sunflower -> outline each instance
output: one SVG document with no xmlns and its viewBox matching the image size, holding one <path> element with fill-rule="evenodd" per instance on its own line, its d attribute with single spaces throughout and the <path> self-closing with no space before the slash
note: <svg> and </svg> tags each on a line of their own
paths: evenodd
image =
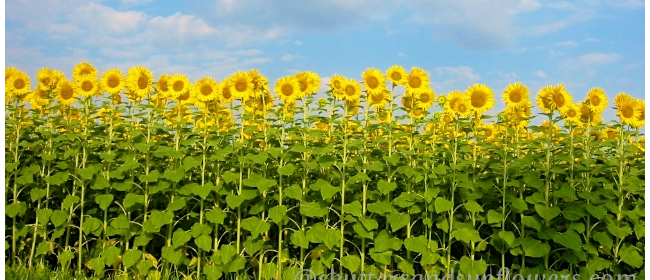
<svg viewBox="0 0 650 280">
<path fill-rule="evenodd" d="M 624 92 L 620 92 L 616 97 L 614 102 L 616 107 L 620 107 L 626 100 L 631 99 L 633 98 L 631 97 Z"/>
<path fill-rule="evenodd" d="M 575 104 L 571 103 L 566 105 L 564 109 L 560 112 L 561 114 L 564 118 L 566 123 L 575 124 L 579 123 L 580 117 L 580 108 Z"/>
<path fill-rule="evenodd" d="M 219 100 L 222 104 L 230 104 L 234 101 L 235 97 L 231 92 L 231 90 L 230 83 L 231 83 L 230 79 L 225 79 L 220 83 L 218 87 L 217 96 Z"/>
<path fill-rule="evenodd" d="M 97 111 L 97 115 L 100 120 L 105 123 L 109 123 L 112 118 L 115 122 L 115 120 L 120 118 L 121 114 L 118 112 L 110 108 L 101 108 Z"/>
<path fill-rule="evenodd" d="M 518 107 L 523 106 L 525 100 L 529 99 L 529 91 L 527 87 L 519 82 L 517 82 L 508 85 L 505 89 L 503 93 L 503 100 L 507 107 Z"/>
<path fill-rule="evenodd" d="M 336 99 L 340 100 L 344 100 L 345 98 L 345 93 L 343 87 L 343 85 L 346 80 L 346 78 L 340 75 L 336 74 L 334 74 L 330 80 L 330 83 L 329 83 L 332 94 Z"/>
<path fill-rule="evenodd" d="M 265 76 L 261 75 L 258 70 L 253 69 L 248 72 L 248 73 L 251 78 L 251 80 L 253 87 L 252 91 L 254 96 L 258 96 L 265 93 L 269 92 L 268 80 Z"/>
<path fill-rule="evenodd" d="M 290 117 L 293 116 L 295 109 L 297 106 L 297 102 L 294 100 L 287 100 L 283 103 L 282 110 L 283 108 L 283 112 L 286 117 Z"/>
<path fill-rule="evenodd" d="M 155 107 L 166 107 L 167 101 L 167 97 L 161 94 L 155 94 L 157 95 L 153 95 L 149 100 L 149 104 Z"/>
<path fill-rule="evenodd" d="M 49 68 L 45 67 L 38 70 L 36 76 L 39 83 L 37 86 L 43 90 L 49 90 L 55 87 L 58 80 L 60 78 L 57 73 L 53 70 Z M 62 74 L 60 71 L 58 72 Z"/>
<path fill-rule="evenodd" d="M 602 112 L 606 109 L 608 101 L 608 100 L 605 93 L 603 89 L 599 88 L 592 88 L 587 94 L 587 100 L 589 108 L 594 112 L 598 113 Z"/>
<path fill-rule="evenodd" d="M 74 81 L 75 90 L 79 93 L 79 95 L 85 98 L 89 98 L 95 95 L 99 92 L 99 82 L 96 76 L 85 74 L 83 74 L 76 77 Z"/>
<path fill-rule="evenodd" d="M 497 134 L 497 126 L 494 124 L 485 124 L 480 127 L 481 131 L 481 133 L 486 139 L 491 140 L 495 138 Z"/>
<path fill-rule="evenodd" d="M 402 106 L 406 111 L 410 111 L 412 109 L 414 101 L 413 98 L 413 90 L 411 90 L 407 89 L 402 96 L 401 100 Z"/>
<path fill-rule="evenodd" d="M 360 104 L 360 99 L 357 99 L 353 100 L 346 100 L 345 103 L 347 110 L 348 115 L 352 116 L 357 114 L 359 110 Z"/>
<path fill-rule="evenodd" d="M 392 66 L 387 70 L 386 75 L 391 82 L 395 85 L 401 85 L 405 86 L 407 84 L 408 80 L 408 76 L 404 68 L 400 66 L 396 65 Z"/>
<path fill-rule="evenodd" d="M 609 139 L 617 139 L 619 134 L 619 129 L 610 125 L 603 130 L 603 134 Z"/>
<path fill-rule="evenodd" d="M 189 88 L 187 90 L 176 98 L 175 99 L 179 104 L 184 105 L 190 105 L 195 103 L 197 99 L 196 94 L 195 96 L 196 91 L 192 89 L 192 85 L 188 83 L 187 87 Z"/>
<path fill-rule="evenodd" d="M 639 100 L 632 98 L 627 98 L 620 102 L 620 106 L 617 106 L 617 114 L 622 122 L 629 125 L 633 125 L 637 120 L 641 114 L 641 110 L 639 110 Z"/>
<path fill-rule="evenodd" d="M 421 89 L 429 87 L 429 77 L 427 73 L 422 69 L 414 66 L 408 76 L 407 88 L 410 89 Z"/>
<path fill-rule="evenodd" d="M 20 71 L 20 70 L 15 67 L 6 67 L 5 70 L 5 83 L 11 76 L 11 75 L 16 73 Z"/>
<path fill-rule="evenodd" d="M 356 80 L 350 79 L 346 79 L 343 84 L 343 89 L 345 93 L 345 95 L 344 99 L 347 101 L 351 101 L 360 99 L 361 93 L 361 89 L 360 85 Z"/>
<path fill-rule="evenodd" d="M 260 114 L 263 114 L 268 111 L 272 109 L 274 104 L 274 96 L 270 92 L 266 92 L 257 96 L 248 98 L 244 101 L 244 109 L 249 112 Z"/>
<path fill-rule="evenodd" d="M 591 130 L 589 134 L 591 140 L 594 141 L 600 141 L 605 139 L 606 137 L 607 139 L 607 134 L 602 131 L 594 129 L 595 130 Z"/>
<path fill-rule="evenodd" d="M 594 126 L 601 122 L 600 114 L 598 114 L 592 111 L 587 103 L 588 102 L 582 102 L 578 104 L 578 105 L 580 112 L 580 120 L 579 124 L 582 126 L 588 124 L 592 126 Z"/>
<path fill-rule="evenodd" d="M 372 94 L 367 97 L 367 101 L 369 105 L 376 109 L 386 108 L 384 107 L 390 102 L 391 98 L 390 93 L 386 90 L 378 94 Z"/>
<path fill-rule="evenodd" d="M 253 93 L 253 86 L 251 77 L 248 73 L 239 71 L 234 74 L 229 78 L 230 80 L 229 87 L 231 92 L 235 98 L 243 98 L 251 96 Z"/>
<path fill-rule="evenodd" d="M 445 96 L 442 95 L 438 97 L 436 101 L 439 106 L 444 108 L 446 101 L 447 101 Z"/>
<path fill-rule="evenodd" d="M 308 95 L 314 94 L 319 90 L 320 84 L 320 79 L 317 74 L 313 72 L 306 71 L 295 74 L 295 76 L 300 86 L 300 96 L 296 99 L 300 99 Z"/>
<path fill-rule="evenodd" d="M 131 100 L 141 100 L 145 98 L 152 91 L 153 85 L 153 73 L 145 67 L 140 66 L 136 66 L 129 69 L 127 73 L 126 83 L 126 87 L 129 94 L 133 97 L 138 97 Z"/>
<path fill-rule="evenodd" d="M 17 97 L 23 96 L 30 92 L 31 83 L 29 76 L 24 72 L 16 69 L 6 81 L 5 86 L 5 94 L 11 97 L 19 96 Z"/>
<path fill-rule="evenodd" d="M 433 105 L 435 101 L 435 95 L 434 90 L 428 87 L 421 90 L 415 91 L 413 95 L 414 95 L 414 98 L 416 107 L 421 108 L 426 110 L 432 106 L 434 106 Z"/>
<path fill-rule="evenodd" d="M 363 85 L 366 90 L 367 94 L 372 95 L 376 94 L 379 95 L 383 94 L 384 91 L 386 91 L 385 78 L 379 70 L 374 68 L 367 68 L 362 74 Z"/>
<path fill-rule="evenodd" d="M 392 115 L 390 110 L 381 109 L 376 111 L 377 117 L 377 121 L 380 123 L 387 123 L 392 121 Z"/>
<path fill-rule="evenodd" d="M 169 93 L 169 97 L 172 99 L 179 99 L 183 95 L 189 92 L 190 87 L 190 83 L 186 75 L 182 74 L 173 74 L 167 82 L 167 86 Z"/>
<path fill-rule="evenodd" d="M 295 76 L 286 76 L 277 80 L 274 89 L 279 99 L 286 103 L 291 103 L 298 99 L 298 97 L 300 94 L 300 84 Z"/>
<path fill-rule="evenodd" d="M 161 96 L 165 98 L 169 97 L 169 93 L 168 82 L 171 77 L 171 76 L 167 74 L 164 74 L 160 76 L 156 84 L 156 89 L 158 93 L 158 95 L 163 95 Z"/>
<path fill-rule="evenodd" d="M 97 70 L 93 65 L 88 62 L 83 61 L 85 62 L 81 62 L 74 66 L 73 71 L 73 80 L 75 80 L 83 75 L 89 75 L 97 77 L 95 76 L 99 75 Z"/>
<path fill-rule="evenodd" d="M 444 103 L 444 107 L 445 107 L 444 111 L 454 114 L 455 114 L 455 108 L 457 104 L 461 99 L 468 98 L 463 92 L 457 91 L 452 91 L 447 94 L 445 98 L 446 102 Z"/>
<path fill-rule="evenodd" d="M 76 94 L 72 83 L 66 79 L 63 79 L 58 82 L 57 86 L 54 91 L 56 96 L 59 103 L 65 106 L 69 106 L 70 105 L 76 101 L 76 97 L 75 96 Z"/>
<path fill-rule="evenodd" d="M 110 95 L 119 94 L 122 90 L 124 86 L 123 77 L 122 71 L 118 69 L 109 69 L 102 74 L 101 81 L 100 85 L 102 90 Z"/>
<path fill-rule="evenodd" d="M 481 84 L 475 84 L 467 89 L 466 93 L 470 100 L 472 106 L 475 111 L 480 114 L 486 112 L 494 106 L 495 102 L 492 91 L 487 85 Z"/>
<path fill-rule="evenodd" d="M 206 102 L 214 100 L 217 98 L 218 86 L 217 82 L 213 79 L 209 77 L 205 77 L 195 82 L 195 86 L 192 88 L 196 91 L 194 95 L 196 96 L 198 100 L 202 102 Z"/>
<path fill-rule="evenodd" d="M 427 112 L 426 109 L 420 107 L 416 107 L 409 111 L 409 115 L 414 118 L 419 119 L 423 118 Z"/>
<path fill-rule="evenodd" d="M 562 111 L 564 107 L 572 102 L 572 98 L 570 94 L 566 91 L 563 84 L 559 84 L 554 87 L 552 98 L 552 106 L 559 111 Z"/>
<path fill-rule="evenodd" d="M 456 103 L 454 108 L 452 108 L 456 114 L 460 115 L 461 116 L 467 116 L 471 114 L 473 110 L 471 100 L 468 96 L 464 96 L 464 98 L 460 98 Z"/>
<path fill-rule="evenodd" d="M 36 87 L 33 91 L 28 94 L 27 94 L 26 98 L 30 104 L 32 104 L 33 108 L 35 109 L 39 109 L 46 105 L 50 104 L 50 98 L 48 95 L 48 91 L 44 90 L 40 87 Z"/>
<path fill-rule="evenodd" d="M 632 125 L 634 127 L 640 128 L 645 126 L 645 100 L 639 100 L 638 102 L 637 111 L 641 112 L 640 113 L 637 119 L 637 120 L 634 121 Z"/>
</svg>

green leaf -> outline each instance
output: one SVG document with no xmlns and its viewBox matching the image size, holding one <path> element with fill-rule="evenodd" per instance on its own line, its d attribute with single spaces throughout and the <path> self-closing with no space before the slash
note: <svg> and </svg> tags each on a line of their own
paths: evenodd
<svg viewBox="0 0 650 280">
<path fill-rule="evenodd" d="M 136 264 L 140 259 L 142 255 L 142 251 L 135 249 L 130 249 L 126 250 L 123 256 L 123 263 L 124 267 L 128 269 L 130 267 Z"/>
<path fill-rule="evenodd" d="M 175 200 L 167 205 L 166 211 L 173 212 L 180 210 L 184 208 L 185 208 L 187 202 L 185 198 L 183 197 L 176 197 Z"/>
<path fill-rule="evenodd" d="M 355 273 L 359 267 L 360 265 L 360 260 L 359 256 L 355 255 L 347 255 L 342 258 L 341 261 L 342 266 L 349 270 L 350 272 Z"/>
<path fill-rule="evenodd" d="M 300 206 L 299 212 L 303 215 L 304 215 L 308 217 L 323 217 L 329 213 L 328 208 L 320 204 L 322 203 L 314 202 L 307 202 L 301 201 Z"/>
<path fill-rule="evenodd" d="M 66 182 L 67 182 L 68 179 L 70 175 L 71 174 L 67 171 L 60 171 L 50 176 L 45 178 L 45 181 L 50 184 L 56 186 L 60 185 Z"/>
<path fill-rule="evenodd" d="M 318 158 L 318 164 L 323 168 L 327 168 L 331 167 L 334 163 L 336 163 L 337 158 L 331 155 L 327 154 L 323 155 Z"/>
<path fill-rule="evenodd" d="M 57 227 L 64 224 L 67 221 L 68 217 L 69 214 L 63 211 L 59 210 L 54 210 L 50 218 L 50 219 L 56 228 Z"/>
<path fill-rule="evenodd" d="M 528 210 L 528 205 L 524 199 L 518 198 L 516 198 L 512 200 L 511 204 L 510 204 L 512 208 L 516 213 L 520 213 L 524 211 Z"/>
<path fill-rule="evenodd" d="M 295 230 L 290 236 L 290 240 L 293 245 L 303 248 L 307 249 L 309 246 L 309 242 L 304 231 L 305 230 Z"/>
<path fill-rule="evenodd" d="M 359 217 L 361 216 L 362 208 L 362 206 L 360 202 L 358 201 L 353 201 L 353 202 L 346 204 L 343 205 L 343 209 L 346 214 L 349 214 L 354 216 Z"/>
<path fill-rule="evenodd" d="M 102 190 L 107 188 L 110 187 L 110 183 L 108 179 L 106 177 L 102 176 L 97 176 L 94 183 L 91 188 L 95 190 Z"/>
<path fill-rule="evenodd" d="M 96 169 L 92 166 L 89 166 L 85 168 L 81 168 L 77 169 L 77 174 L 79 174 L 82 179 L 87 180 L 92 180 L 92 179 L 96 173 Z"/>
<path fill-rule="evenodd" d="M 468 275 L 466 274 L 475 275 L 484 275 L 487 270 L 487 264 L 484 259 L 477 260 L 473 260 L 466 256 L 462 256 L 459 262 L 460 267 L 460 271 L 463 274 Z"/>
<path fill-rule="evenodd" d="M 109 266 L 115 264 L 118 259 L 121 253 L 121 249 L 115 246 L 107 246 L 109 247 L 105 247 L 102 253 L 104 260 L 105 265 Z"/>
<path fill-rule="evenodd" d="M 198 196 L 203 199 L 206 199 L 211 192 L 216 189 L 215 188 L 214 185 L 210 182 L 209 182 L 202 186 L 197 184 L 192 190 L 192 192 L 193 194 Z"/>
<path fill-rule="evenodd" d="M 607 223 L 607 229 L 612 235 L 622 239 L 626 237 L 632 233 L 631 228 L 623 223 L 619 228 L 613 221 Z"/>
<path fill-rule="evenodd" d="M 619 253 L 620 259 L 624 262 L 637 269 L 643 266 L 644 264 L 644 258 L 641 254 L 640 256 L 638 249 L 633 246 L 626 244 L 625 243 Z"/>
<path fill-rule="evenodd" d="M 243 180 L 243 184 L 250 187 L 257 187 L 260 193 L 264 192 L 270 188 L 276 185 L 276 181 L 271 179 L 264 178 L 264 177 L 256 173 L 252 173 L 249 177 Z"/>
<path fill-rule="evenodd" d="M 380 201 L 378 202 L 371 203 L 367 205 L 368 211 L 374 213 L 384 216 L 386 213 L 390 213 L 394 210 L 390 202 L 386 201 Z"/>
<path fill-rule="evenodd" d="M 522 223 L 526 226 L 530 227 L 538 231 L 540 231 L 542 226 L 542 223 L 536 217 L 530 216 L 525 216 L 521 218 Z"/>
<path fill-rule="evenodd" d="M 284 192 L 288 198 L 291 198 L 297 200 L 302 200 L 302 189 L 297 185 L 295 184 L 291 186 L 285 189 L 284 188 Z"/>
<path fill-rule="evenodd" d="M 276 224 L 280 224 L 282 221 L 287 215 L 288 208 L 284 205 L 279 205 L 269 209 L 268 214 L 269 212 L 269 218 Z"/>
<path fill-rule="evenodd" d="M 130 226 L 130 221 L 127 217 L 127 216 L 122 214 L 122 215 L 119 216 L 111 221 L 110 224 L 113 227 L 117 229 L 128 229 Z"/>
<path fill-rule="evenodd" d="M 181 167 L 177 168 L 179 169 L 173 169 L 175 170 L 169 169 L 165 170 L 163 177 L 168 180 L 174 182 L 178 183 L 179 182 L 184 178 L 185 174 L 185 170 Z"/>
<path fill-rule="evenodd" d="M 216 280 L 220 279 L 222 275 L 222 271 L 217 265 L 213 264 L 206 266 L 203 271 L 209 280 Z"/>
<path fill-rule="evenodd" d="M 160 176 L 160 172 L 157 170 L 153 170 L 147 174 L 142 174 L 138 175 L 138 177 L 142 182 L 146 182 L 150 183 L 157 182 Z"/>
<path fill-rule="evenodd" d="M 398 269 L 408 275 L 415 275 L 415 271 L 413 267 L 413 262 L 410 260 L 406 259 L 402 259 L 398 264 Z"/>
<path fill-rule="evenodd" d="M 480 242 L 482 239 L 478 231 L 474 229 L 466 228 L 460 228 L 462 229 L 457 229 L 453 230 L 452 235 L 454 238 L 468 244 L 470 244 L 470 242 Z"/>
<path fill-rule="evenodd" d="M 96 274 L 103 274 L 104 269 L 105 265 L 105 261 L 104 261 L 103 257 L 98 257 L 90 260 L 91 265 Z"/>
<path fill-rule="evenodd" d="M 183 255 L 182 251 L 177 249 L 177 250 L 171 249 L 173 248 L 169 246 L 166 246 L 162 247 L 162 255 L 163 259 L 164 259 L 175 265 L 180 265 Z"/>
<path fill-rule="evenodd" d="M 210 222 L 218 225 L 223 224 L 223 222 L 227 215 L 223 211 L 223 210 L 219 208 L 215 208 L 205 213 L 205 215 L 206 219 Z"/>
<path fill-rule="evenodd" d="M 41 241 L 37 247 L 35 256 L 38 256 L 48 254 L 50 253 L 50 248 L 52 248 L 50 242 L 46 241 Z"/>
<path fill-rule="evenodd" d="M 545 220 L 551 220 L 561 214 L 561 210 L 560 208 L 556 206 L 548 207 L 545 205 L 540 204 L 536 204 L 534 207 L 538 215 L 544 219 Z"/>
<path fill-rule="evenodd" d="M 101 235 L 102 226 L 103 222 L 100 220 L 96 218 L 88 218 L 84 220 L 84 221 L 82 229 L 85 234 L 88 235 L 92 233 L 93 234 L 97 236 Z"/>
<path fill-rule="evenodd" d="M 95 197 L 95 201 L 99 206 L 102 210 L 106 211 L 112 202 L 114 198 L 115 197 L 111 194 L 103 194 Z"/>
<path fill-rule="evenodd" d="M 235 182 L 239 180 L 239 174 L 229 171 L 227 171 L 221 174 L 225 182 L 226 183 L 230 183 Z"/>
<path fill-rule="evenodd" d="M 25 213 L 27 208 L 24 202 L 19 202 L 6 205 L 5 208 L 5 212 L 8 217 L 13 218 L 17 216 L 22 217 Z"/>
<path fill-rule="evenodd" d="M 194 241 L 198 248 L 199 248 L 204 251 L 208 252 L 211 250 L 212 244 L 212 239 L 210 235 L 204 234 L 203 234 L 194 239 Z"/>
<path fill-rule="evenodd" d="M 242 220 L 241 225 L 242 228 L 247 230 L 251 233 L 251 237 L 254 238 L 258 236 L 260 234 L 269 230 L 271 225 L 267 223 L 268 222 L 262 220 L 255 216 Z"/>
<path fill-rule="evenodd" d="M 341 188 L 335 187 L 334 187 L 330 184 L 322 179 L 318 179 L 316 183 L 313 183 L 320 189 L 321 197 L 325 200 L 327 200 L 339 192 L 340 192 Z"/>
<path fill-rule="evenodd" d="M 378 226 L 378 224 L 376 220 L 365 217 L 360 217 L 359 220 L 368 231 L 371 231 L 377 228 Z"/>
<path fill-rule="evenodd" d="M 391 227 L 391 230 L 394 232 L 406 226 L 410 223 L 410 216 L 405 213 L 393 212 L 387 215 L 387 220 Z"/>
<path fill-rule="evenodd" d="M 600 220 L 601 219 L 607 214 L 607 209 L 604 205 L 600 205 L 596 206 L 591 204 L 587 204 L 585 207 L 586 210 L 595 218 Z"/>
<path fill-rule="evenodd" d="M 74 254 L 72 251 L 68 250 L 64 250 L 58 257 L 58 260 L 61 265 L 65 267 L 67 266 L 68 262 L 74 258 Z"/>
<path fill-rule="evenodd" d="M 289 176 L 293 174 L 295 170 L 295 166 L 292 164 L 285 164 L 287 165 L 278 168 L 277 170 L 279 175 Z"/>
<path fill-rule="evenodd" d="M 487 220 L 489 224 L 501 224 L 501 223 L 505 217 L 504 216 L 502 213 L 492 210 L 488 210 L 487 216 Z"/>
<path fill-rule="evenodd" d="M 67 195 L 65 199 L 63 201 L 61 205 L 63 210 L 66 210 L 72 207 L 74 204 L 79 203 L 80 199 L 78 196 L 74 195 Z"/>
<path fill-rule="evenodd" d="M 424 252 L 429 250 L 428 247 L 428 240 L 424 235 L 420 235 L 422 236 L 406 238 L 404 241 L 404 246 L 405 246 L 407 250 L 419 253 L 424 253 Z"/>
<path fill-rule="evenodd" d="M 448 211 L 451 211 L 453 207 L 453 202 L 441 197 L 437 197 L 434 202 L 436 213 L 440 213 Z"/>
<path fill-rule="evenodd" d="M 540 241 L 530 237 L 526 237 L 522 244 L 523 249 L 526 257 L 530 257 L 539 258 L 545 256 L 549 254 L 551 249 L 550 245 L 545 242 Z"/>
<path fill-rule="evenodd" d="M 481 205 L 476 202 L 477 201 L 471 200 L 464 204 L 465 209 L 469 212 L 476 213 L 482 212 L 484 211 Z M 489 219 L 489 213 L 488 215 L 488 221 Z"/>
<path fill-rule="evenodd" d="M 554 242 L 564 246 L 564 247 L 575 250 L 581 250 L 582 248 L 582 241 L 579 235 L 574 231 L 570 229 L 563 233 L 555 232 L 552 237 Z"/>
<path fill-rule="evenodd" d="M 340 232 L 338 230 L 334 229 L 325 229 L 323 238 L 323 242 L 328 248 L 332 250 L 338 246 L 340 242 L 341 238 Z"/>
<path fill-rule="evenodd" d="M 275 279 L 278 269 L 275 263 L 265 263 L 262 269 L 262 278 L 266 280 Z"/>
<path fill-rule="evenodd" d="M 41 224 L 46 224 L 49 220 L 53 212 L 51 209 L 47 209 L 37 209 L 36 212 L 37 218 Z"/>
<path fill-rule="evenodd" d="M 136 210 L 136 206 L 139 204 L 144 204 L 144 197 L 145 196 L 132 193 L 127 193 L 123 201 L 123 206 L 128 210 L 132 211 Z"/>
<path fill-rule="evenodd" d="M 498 236 L 508 244 L 508 246 L 512 246 L 512 245 L 515 240 L 515 235 L 513 232 L 509 231 L 500 231 L 498 234 Z"/>
<path fill-rule="evenodd" d="M 193 168 L 201 165 L 202 161 L 201 159 L 196 159 L 196 157 L 195 157 L 188 156 L 183 159 L 183 169 L 186 170 L 190 170 Z"/>
<path fill-rule="evenodd" d="M 40 199 L 46 196 L 46 190 L 38 188 L 32 188 L 30 192 L 30 197 L 32 202 L 36 202 Z"/>
<path fill-rule="evenodd" d="M 177 249 L 184 245 L 191 239 L 191 235 L 190 232 L 182 230 L 183 229 L 178 229 L 173 233 L 172 240 L 173 249 Z"/>
</svg>

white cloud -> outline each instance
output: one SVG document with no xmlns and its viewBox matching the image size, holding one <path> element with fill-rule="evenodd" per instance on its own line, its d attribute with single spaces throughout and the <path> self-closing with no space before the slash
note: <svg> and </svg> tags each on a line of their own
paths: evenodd
<svg viewBox="0 0 650 280">
<path fill-rule="evenodd" d="M 129 11 L 121 12 L 109 7 L 94 3 L 90 3 L 87 5 L 76 8 L 72 13 L 68 14 L 69 20 L 79 26 L 87 27 L 95 33 L 105 33 L 109 34 L 120 33 L 136 30 L 143 24 L 147 17 L 143 12 Z"/>
<path fill-rule="evenodd" d="M 570 41 L 565 41 L 556 43 L 555 45 L 561 47 L 574 47 L 578 45 L 578 43 L 574 41 L 572 41 L 568 40 Z"/>
<path fill-rule="evenodd" d="M 548 78 L 548 76 L 546 72 L 542 70 L 537 70 L 539 71 L 535 71 L 534 75 L 537 77 L 544 79 Z"/>
<path fill-rule="evenodd" d="M 617 62 L 621 59 L 621 55 L 617 53 L 591 53 L 580 56 L 576 62 L 584 66 L 591 65 L 602 65 Z"/>
<path fill-rule="evenodd" d="M 438 67 L 433 70 L 433 75 L 431 76 L 432 86 L 438 94 L 445 94 L 450 91 L 455 90 L 463 90 L 480 80 L 481 76 L 475 72 L 473 68 L 466 66 L 460 66 L 456 67 Z"/>
</svg>

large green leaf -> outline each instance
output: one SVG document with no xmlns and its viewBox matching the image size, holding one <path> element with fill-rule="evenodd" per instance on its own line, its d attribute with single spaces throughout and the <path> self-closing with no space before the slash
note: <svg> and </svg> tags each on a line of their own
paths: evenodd
<svg viewBox="0 0 650 280">
<path fill-rule="evenodd" d="M 255 238 L 256 237 L 260 234 L 269 230 L 270 228 L 270 224 L 266 222 L 255 216 L 242 220 L 241 225 L 242 228 L 249 231 L 251 233 L 251 237 Z"/>
<path fill-rule="evenodd" d="M 545 256 L 549 254 L 551 249 L 550 245 L 545 242 L 535 239 L 531 237 L 526 237 L 522 244 L 523 249 L 526 257 L 530 257 L 539 258 Z"/>
</svg>

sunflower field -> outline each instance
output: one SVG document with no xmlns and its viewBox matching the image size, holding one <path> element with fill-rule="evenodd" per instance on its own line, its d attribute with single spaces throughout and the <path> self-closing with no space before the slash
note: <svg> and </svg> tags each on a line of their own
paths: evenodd
<svg viewBox="0 0 650 280">
<path fill-rule="evenodd" d="M 322 90 L 320 76 L 310 71 L 279 78 L 273 85 L 258 71 L 238 72 L 220 81 L 206 77 L 191 83 L 185 74 L 157 76 L 144 67 L 133 67 L 125 74 L 114 68 L 101 73 L 91 64 L 83 61 L 74 68 L 71 80 L 61 71 L 43 67 L 33 79 L 15 67 L 5 67 L 5 266 L 45 267 L 86 277 L 128 279 L 298 279 L 306 269 L 317 275 L 328 273 L 390 275 L 398 271 L 409 275 L 490 274 L 507 267 L 513 275 L 576 275 L 585 280 L 598 273 L 635 275 L 644 279 L 645 102 L 620 92 L 611 100 L 600 87 L 589 90 L 584 98 L 568 93 L 562 84 L 543 87 L 535 95 L 522 83 L 513 83 L 498 92 L 481 83 L 444 94 L 435 93 L 425 69 L 394 66 L 384 72 L 370 67 L 356 79 L 333 74 Z M 490 115 L 497 99 L 503 99 L 505 110 Z M 615 110 L 617 119 L 603 121 L 604 111 Z"/>
</svg>

